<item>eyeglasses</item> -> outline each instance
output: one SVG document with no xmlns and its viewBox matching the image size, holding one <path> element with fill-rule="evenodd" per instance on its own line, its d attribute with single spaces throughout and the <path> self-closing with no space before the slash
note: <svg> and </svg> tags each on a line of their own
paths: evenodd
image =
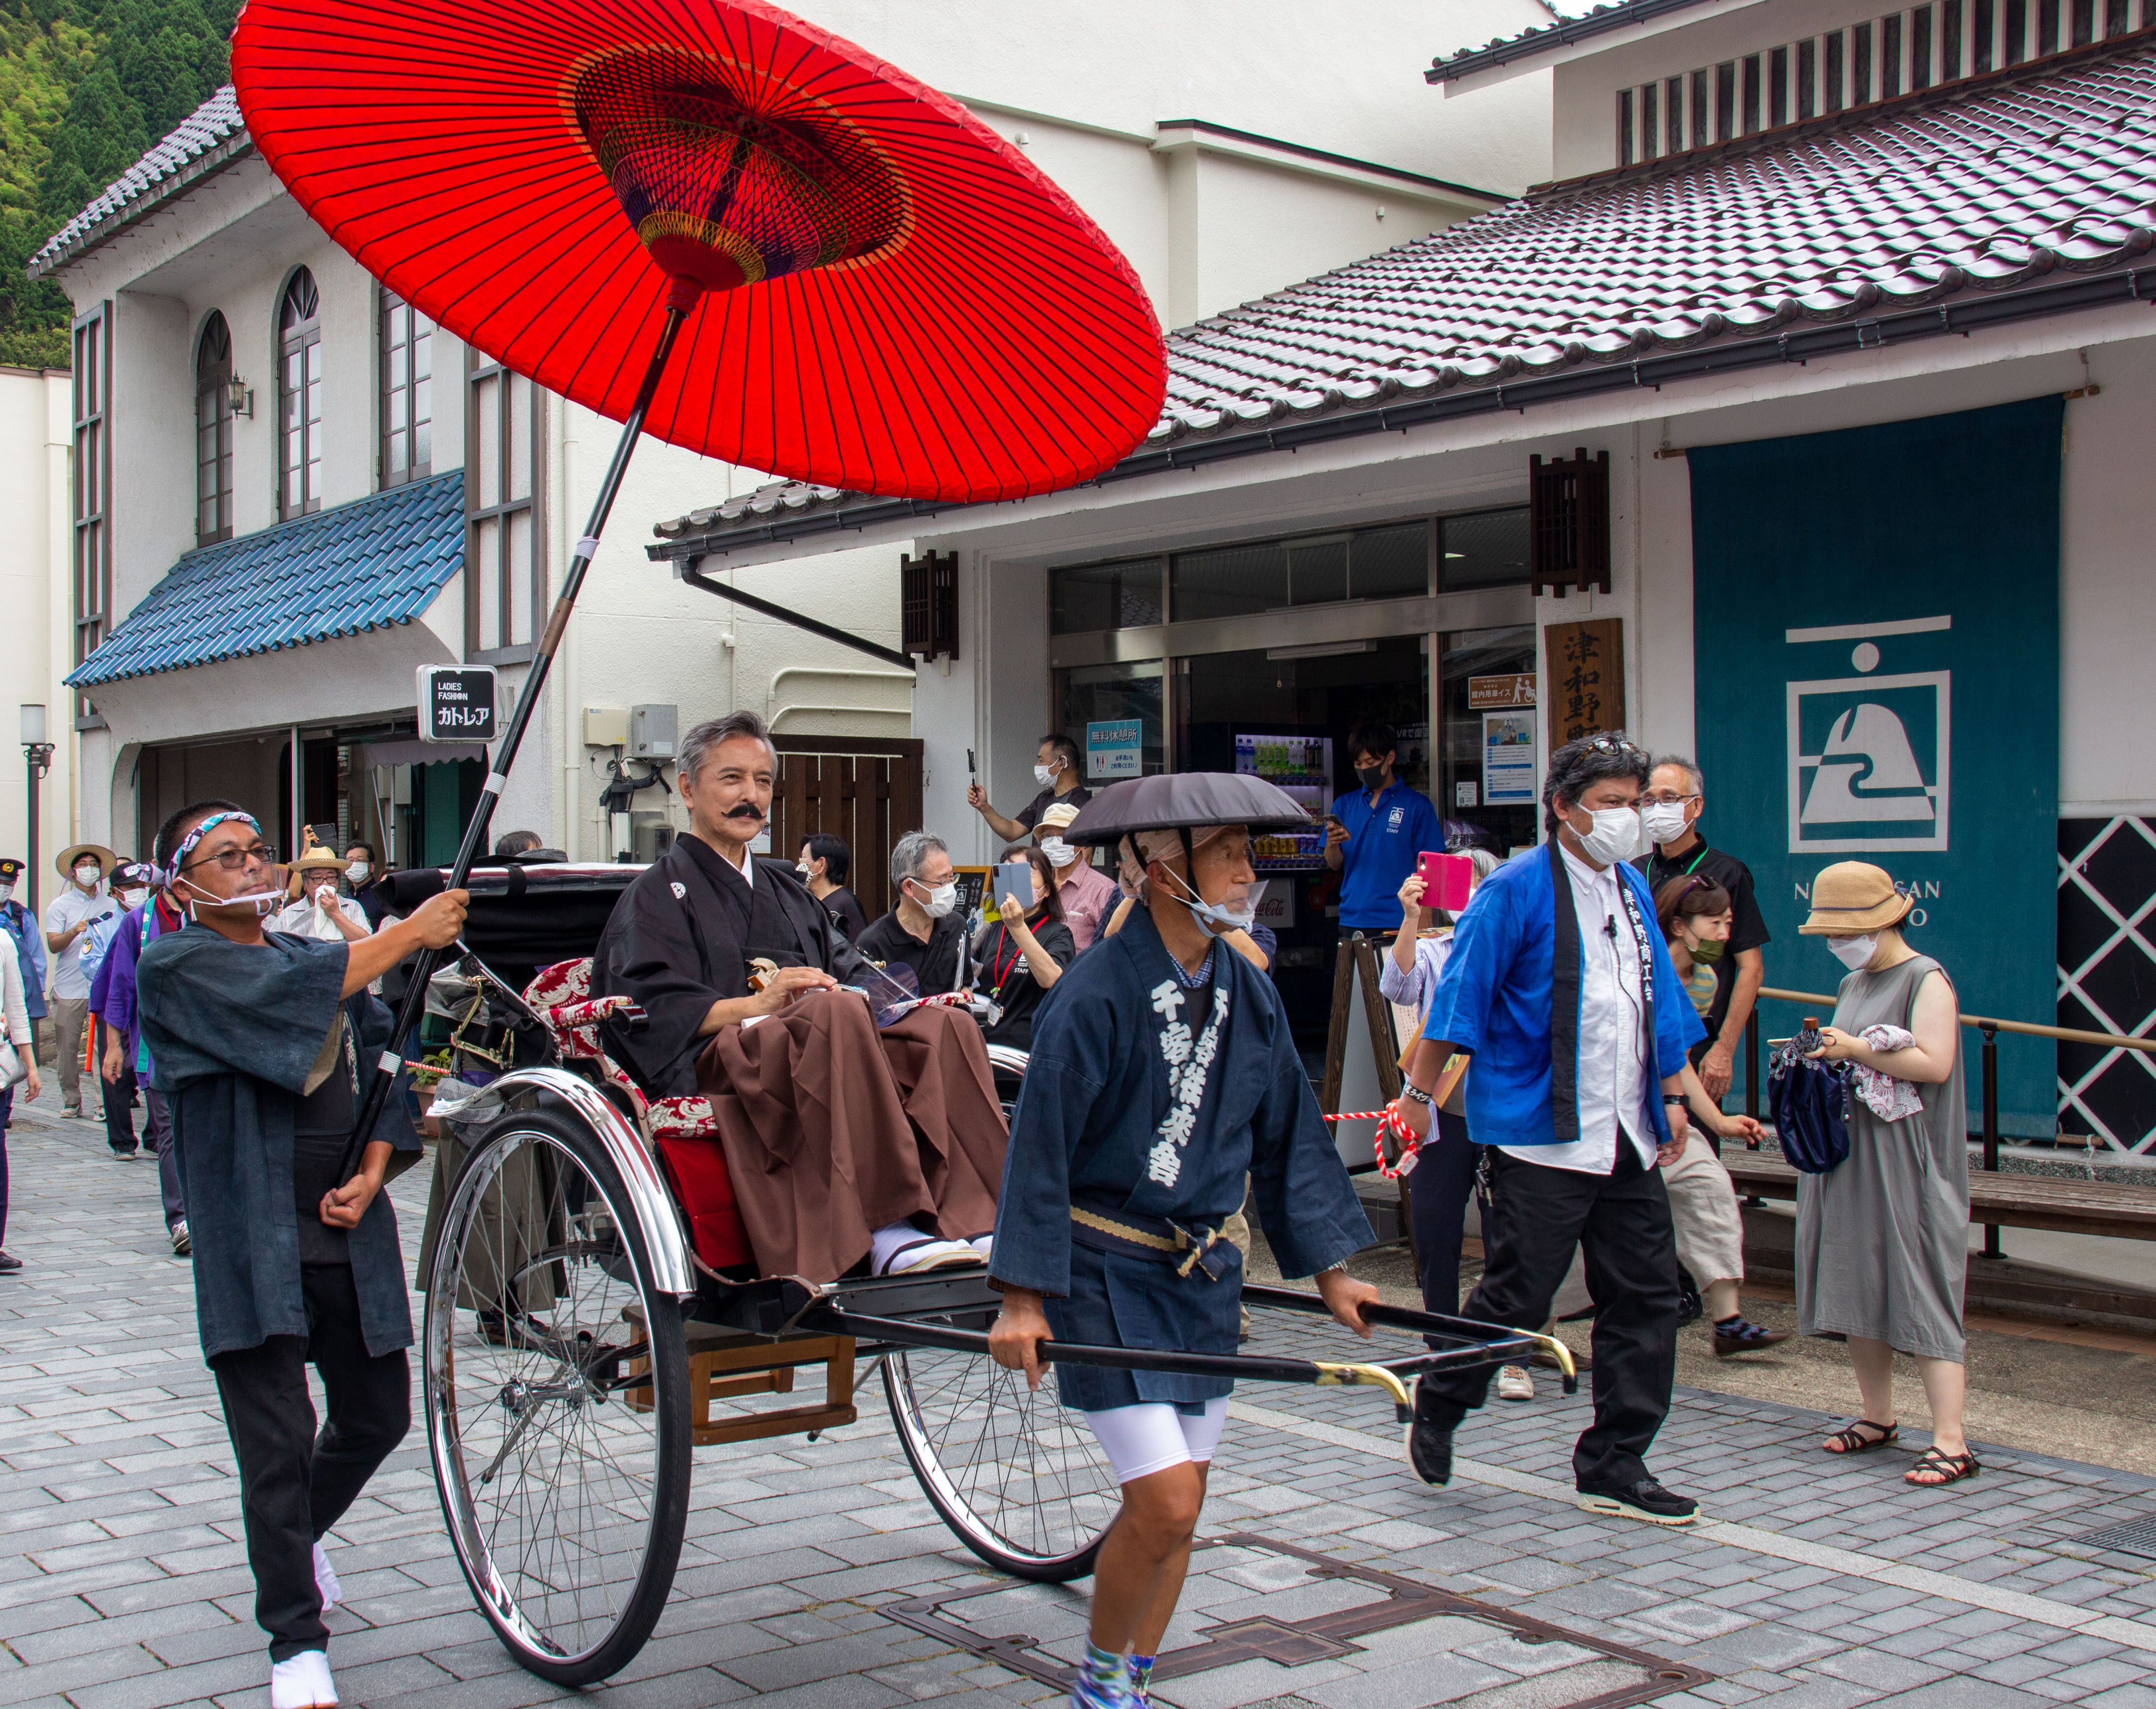
<svg viewBox="0 0 2156 1709">
<path fill-rule="evenodd" d="M 261 841 L 245 848 L 228 849 L 188 863 L 182 870 L 192 870 L 212 862 L 227 872 L 237 872 L 250 863 L 274 865 L 277 859 L 277 852 L 274 846 Z"/>
<path fill-rule="evenodd" d="M 1702 798 L 1697 793 L 1676 793 L 1650 792 L 1643 797 L 1643 803 L 1647 805 L 1675 804 Z"/>
</svg>

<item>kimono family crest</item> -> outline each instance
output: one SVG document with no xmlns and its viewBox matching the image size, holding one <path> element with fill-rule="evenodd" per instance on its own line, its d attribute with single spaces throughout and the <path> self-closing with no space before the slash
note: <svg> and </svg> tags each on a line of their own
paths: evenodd
<svg viewBox="0 0 2156 1709">
<path fill-rule="evenodd" d="M 1187 1147 L 1206 1087 L 1208 1071 L 1217 1051 L 1219 1032 L 1229 1010 L 1229 998 L 1224 981 L 1216 983 L 1212 1012 L 1203 1033 L 1194 1039 L 1191 1027 L 1178 1016 L 1186 999 L 1173 979 L 1163 982 L 1151 992 L 1152 1008 L 1166 1023 L 1160 1035 L 1160 1049 L 1167 1065 L 1171 1102 L 1169 1111 L 1160 1124 L 1147 1159 L 1147 1177 L 1162 1186 L 1173 1188 L 1180 1176 L 1183 1147 Z"/>
</svg>

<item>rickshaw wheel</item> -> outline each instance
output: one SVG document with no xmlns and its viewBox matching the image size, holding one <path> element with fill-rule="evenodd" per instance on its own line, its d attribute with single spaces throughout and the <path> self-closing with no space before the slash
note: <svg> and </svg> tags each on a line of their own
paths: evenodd
<svg viewBox="0 0 2156 1709">
<path fill-rule="evenodd" d="M 647 1241 L 603 1146 L 575 1116 L 543 1108 L 506 1114 L 480 1136 L 449 1196 L 426 1295 L 425 1399 L 430 1451 L 449 1532 L 476 1603 L 511 1655 L 529 1671 L 562 1686 L 583 1686 L 609 1676 L 638 1654 L 670 1594 L 685 1531 L 691 1468 L 686 1351 L 678 1301 L 655 1287 Z"/>
<path fill-rule="evenodd" d="M 1060 1404 L 1052 1367 L 1038 1391 L 1029 1391 L 1023 1373 L 1006 1370 L 983 1355 L 913 1347 L 886 1356 L 883 1372 L 890 1407 L 904 1452 L 925 1495 L 951 1530 L 980 1558 L 1008 1574 L 1028 1580 L 1062 1583 L 1089 1574 L 1121 1498 L 1111 1470 L 1081 1415 Z"/>
</svg>

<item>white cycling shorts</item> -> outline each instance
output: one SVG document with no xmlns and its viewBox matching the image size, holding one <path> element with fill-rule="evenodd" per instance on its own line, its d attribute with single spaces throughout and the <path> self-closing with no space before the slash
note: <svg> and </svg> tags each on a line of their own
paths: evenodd
<svg viewBox="0 0 2156 1709">
<path fill-rule="evenodd" d="M 1206 1464 L 1213 1458 L 1224 1426 L 1228 1404 L 1226 1396 L 1207 1401 L 1203 1415 L 1183 1415 L 1170 1404 L 1142 1404 L 1082 1414 L 1110 1460 L 1119 1486 L 1184 1463 Z"/>
</svg>

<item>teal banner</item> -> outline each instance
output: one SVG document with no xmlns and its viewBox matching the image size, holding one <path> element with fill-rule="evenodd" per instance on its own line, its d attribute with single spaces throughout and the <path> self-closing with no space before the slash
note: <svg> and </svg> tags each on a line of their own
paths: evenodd
<svg viewBox="0 0 2156 1709">
<path fill-rule="evenodd" d="M 1909 941 L 1943 962 L 1966 1012 L 2042 1024 L 2055 1015 L 2061 463 L 2063 401 L 2055 396 L 1992 408 L 1840 432 L 1690 450 L 1695 591 L 1697 747 L 1707 782 L 1709 839 L 1748 863 L 1773 941 L 1765 952 L 1768 987 L 1832 992 L 1844 971 L 1818 940 L 1798 937 L 1813 878 L 1826 865 L 1856 858 L 1885 867 L 1915 900 Z M 1999 1035 L 2001 1131 L 2047 1138 L 2056 1132 L 2056 1049 L 2047 1041 Z M 1964 1033 L 1971 1127 L 1980 1123 L 1979 1035 Z M 1762 1004 L 1763 1037 L 1786 1035 L 1800 1017 L 1788 1003 Z"/>
</svg>

